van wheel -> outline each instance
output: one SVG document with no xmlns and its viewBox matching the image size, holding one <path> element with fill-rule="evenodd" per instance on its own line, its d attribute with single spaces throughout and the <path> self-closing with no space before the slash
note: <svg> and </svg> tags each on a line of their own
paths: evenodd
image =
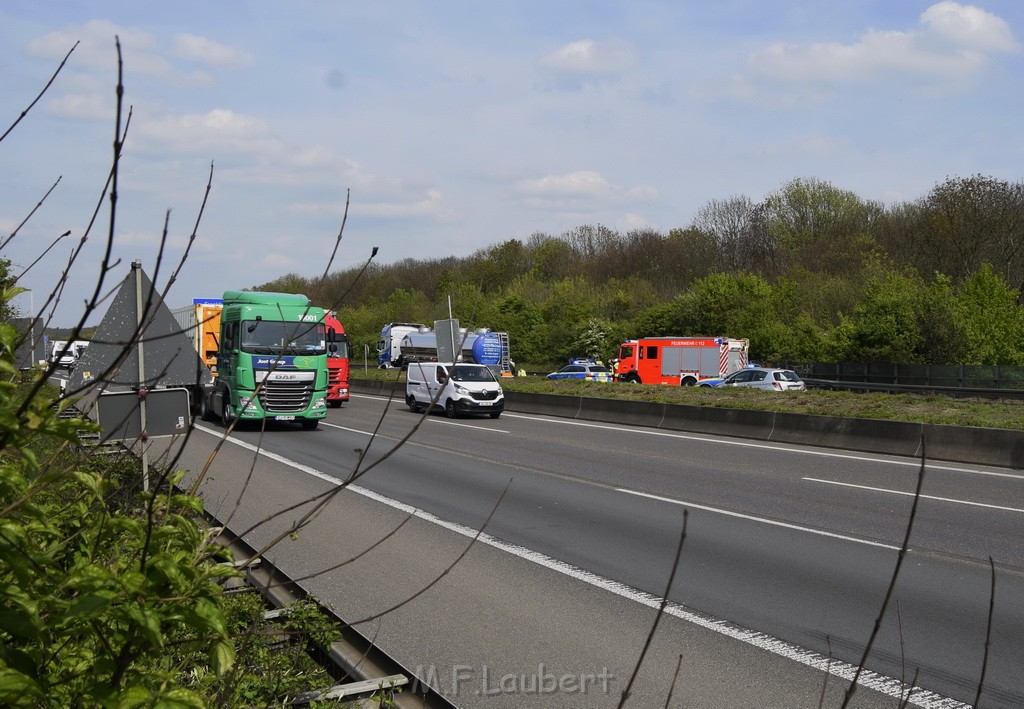
<svg viewBox="0 0 1024 709">
<path fill-rule="evenodd" d="M 406 402 L 411 412 L 416 413 L 420 413 L 420 408 L 414 396 L 413 397 L 411 394 L 406 396 Z"/>
<path fill-rule="evenodd" d="M 457 417 L 457 413 L 453 399 L 448 399 L 445 405 L 445 413 L 448 418 L 453 419 Z"/>
<path fill-rule="evenodd" d="M 493 419 L 497 419 L 501 416 L 501 412 L 492 412 L 488 415 Z"/>
</svg>

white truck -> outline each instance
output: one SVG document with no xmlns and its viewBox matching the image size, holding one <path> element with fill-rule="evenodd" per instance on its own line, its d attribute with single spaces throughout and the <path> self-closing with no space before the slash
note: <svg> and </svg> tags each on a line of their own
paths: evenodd
<svg viewBox="0 0 1024 709">
<path fill-rule="evenodd" d="M 403 338 L 410 333 L 429 329 L 426 325 L 415 323 L 392 322 L 387 324 L 382 328 L 377 345 L 378 359 L 378 369 L 401 368 L 404 364 L 401 349 L 401 343 Z"/>
<path fill-rule="evenodd" d="M 450 419 L 465 414 L 486 414 L 495 419 L 501 415 L 504 407 L 503 389 L 490 369 L 486 365 L 466 363 L 410 362 L 406 372 L 406 402 L 412 412 L 417 413 L 425 409 L 441 408 Z"/>
</svg>

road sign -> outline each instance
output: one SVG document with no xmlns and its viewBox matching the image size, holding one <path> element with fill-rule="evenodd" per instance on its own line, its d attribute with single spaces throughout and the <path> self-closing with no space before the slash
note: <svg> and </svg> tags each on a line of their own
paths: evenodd
<svg viewBox="0 0 1024 709">
<path fill-rule="evenodd" d="M 190 402 L 189 391 L 185 388 L 166 388 L 162 389 L 102 393 L 98 398 L 96 412 L 103 440 L 119 440 L 132 441 L 156 437 L 177 435 L 187 433 L 190 417 Z M 143 413 L 145 413 L 145 424 L 143 424 Z"/>
</svg>

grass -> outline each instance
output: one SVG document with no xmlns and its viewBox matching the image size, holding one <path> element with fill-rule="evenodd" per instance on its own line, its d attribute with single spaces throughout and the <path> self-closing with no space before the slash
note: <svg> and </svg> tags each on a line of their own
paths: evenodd
<svg viewBox="0 0 1024 709">
<path fill-rule="evenodd" d="M 738 388 L 674 387 L 658 385 L 635 385 L 600 383 L 577 380 L 549 380 L 542 376 L 502 378 L 502 386 L 508 391 L 595 397 L 606 397 L 660 403 L 776 411 L 808 414 L 1019 430 L 1024 430 L 1024 400 L 961 399 L 937 394 L 899 394 L 844 392 L 811 389 L 803 392 L 774 392 Z M 404 381 L 404 373 L 393 370 L 352 368 L 352 378 L 357 379 Z"/>
</svg>

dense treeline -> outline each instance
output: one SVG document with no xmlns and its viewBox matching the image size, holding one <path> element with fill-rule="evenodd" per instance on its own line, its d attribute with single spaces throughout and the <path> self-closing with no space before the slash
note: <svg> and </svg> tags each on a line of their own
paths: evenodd
<svg viewBox="0 0 1024 709">
<path fill-rule="evenodd" d="M 450 296 L 454 316 L 466 323 L 509 332 L 516 361 L 551 365 L 573 355 L 594 354 L 610 358 L 621 339 L 657 335 L 724 335 L 750 338 L 753 357 L 763 361 L 830 361 L 953 364 L 1024 364 L 1024 313 L 1020 296 L 1024 283 L 1024 185 L 979 175 L 948 179 L 916 201 L 886 207 L 817 179 L 794 179 L 759 203 L 740 195 L 706 204 L 688 227 L 663 233 L 652 229 L 620 233 L 604 227 L 582 226 L 558 236 L 536 233 L 524 241 L 511 239 L 462 258 L 411 260 L 330 274 L 325 281 L 290 274 L 258 288 L 305 293 L 322 305 L 335 306 L 354 343 L 356 361 L 368 345 L 371 361 L 380 327 L 390 321 L 432 322 L 447 315 Z"/>
</svg>

